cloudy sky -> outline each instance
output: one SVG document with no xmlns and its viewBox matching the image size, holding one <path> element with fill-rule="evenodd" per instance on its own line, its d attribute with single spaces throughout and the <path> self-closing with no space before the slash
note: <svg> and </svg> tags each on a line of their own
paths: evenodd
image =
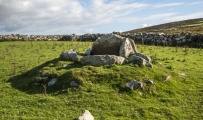
<svg viewBox="0 0 203 120">
<path fill-rule="evenodd" d="M 160 24 L 175 21 L 197 18 L 203 18 L 203 0 L 0 0 L 0 34 L 64 34 L 68 34 L 103 33 L 110 33 L 114 31 L 118 31 L 119 32 L 131 30 L 137 28 Z"/>
</svg>

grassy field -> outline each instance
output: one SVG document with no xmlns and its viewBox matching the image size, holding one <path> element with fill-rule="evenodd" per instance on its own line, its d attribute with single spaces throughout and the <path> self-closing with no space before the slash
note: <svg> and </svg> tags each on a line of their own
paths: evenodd
<svg viewBox="0 0 203 120">
<path fill-rule="evenodd" d="M 1 42 L 0 45 L 0 67 L 0 119 L 6 120 L 11 119 L 46 119 L 71 120 L 75 119 L 82 114 L 84 110 L 88 109 L 96 119 L 94 120 L 112 120 L 159 119 L 168 119 L 181 120 L 185 119 L 192 120 L 198 120 L 203 119 L 203 61 L 203 49 L 171 47 L 149 46 L 138 45 L 137 47 L 138 51 L 152 57 L 154 68 L 140 67 L 134 64 L 116 65 L 97 67 L 80 65 L 80 63 L 75 63 L 59 60 L 58 57 L 63 50 L 75 49 L 80 54 L 80 58 L 86 49 L 91 47 L 92 43 L 88 42 L 51 42 Z M 45 96 L 43 86 L 36 86 L 32 84 L 39 73 L 48 73 L 56 75 L 58 80 L 55 85 L 47 88 L 47 93 Z M 154 80 L 157 84 L 150 86 L 146 86 L 142 89 L 138 90 L 132 90 L 125 88 L 125 83 L 133 79 L 136 80 L 144 81 L 148 79 Z M 70 87 L 70 80 L 74 80 L 80 83 L 80 87 Z M 172 77 L 169 81 L 163 82 L 168 75 Z M 63 65 L 71 65 L 67 68 L 63 68 Z"/>
</svg>

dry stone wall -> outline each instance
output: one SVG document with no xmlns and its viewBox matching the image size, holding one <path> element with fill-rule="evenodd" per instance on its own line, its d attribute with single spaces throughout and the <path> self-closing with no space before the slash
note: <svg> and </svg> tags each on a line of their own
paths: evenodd
<svg viewBox="0 0 203 120">
<path fill-rule="evenodd" d="M 165 46 L 185 46 L 202 48 L 203 46 L 203 34 L 194 34 L 188 33 L 176 34 L 172 34 L 154 33 L 138 33 L 140 34 L 134 33 L 125 33 L 113 32 L 113 34 L 117 34 L 123 37 L 126 37 L 131 39 L 135 41 L 136 44 L 154 45 Z M 106 34 L 101 34 L 97 33 L 99 34 L 91 34 L 77 35 L 73 34 L 69 35 L 22 35 L 18 34 L 4 35 L 0 35 L 0 41 L 94 41 L 99 37 Z"/>
</svg>

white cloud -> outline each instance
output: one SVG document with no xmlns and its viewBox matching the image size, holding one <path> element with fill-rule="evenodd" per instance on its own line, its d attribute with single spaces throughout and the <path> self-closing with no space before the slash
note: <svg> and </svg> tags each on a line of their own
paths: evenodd
<svg viewBox="0 0 203 120">
<path fill-rule="evenodd" d="M 170 3 L 162 4 L 158 4 L 154 6 L 155 8 L 168 7 L 179 6 L 185 4 L 180 2 L 176 2 L 174 3 Z"/>
<path fill-rule="evenodd" d="M 145 1 L 139 2 L 136 0 L 0 0 L 0 34 L 9 34 L 13 33 L 28 34 L 66 34 L 77 33 L 81 34 L 89 32 L 99 32 L 99 27 L 106 33 L 104 26 L 106 25 L 110 25 L 114 26 L 120 24 L 121 26 L 116 26 L 116 29 L 121 30 L 119 29 L 126 30 L 131 27 L 131 29 L 136 26 L 139 27 L 144 23 L 148 23 L 157 24 L 162 23 L 168 21 L 173 21 L 194 18 L 203 17 L 203 13 L 201 12 L 196 13 L 194 12 L 188 15 L 183 15 L 188 13 L 182 11 L 182 7 L 187 11 L 189 3 L 176 2 L 161 4 L 149 4 Z M 192 8 L 200 2 L 191 2 Z M 143 26 L 148 26 L 151 24 L 143 24 Z M 180 10 L 173 6 L 179 6 Z M 115 29 L 112 26 L 112 31 Z M 172 9 L 170 11 L 167 9 Z M 109 26 L 106 28 L 111 28 Z"/>
<path fill-rule="evenodd" d="M 169 22 L 172 21 L 177 21 L 190 19 L 199 18 L 203 18 L 203 12 L 196 12 L 198 13 L 194 13 L 185 15 L 181 15 L 170 17 L 164 20 Z"/>
<path fill-rule="evenodd" d="M 147 4 L 140 3 L 134 2 L 129 3 L 129 1 L 125 0 L 118 0 L 105 2 L 104 0 L 90 0 L 89 3 L 91 4 L 83 4 L 85 3 L 78 0 L 42 0 L 44 1 L 38 0 L 32 0 L 34 1 L 26 0 L 0 0 L 0 26 L 4 32 L 4 33 L 17 32 L 25 31 L 31 34 L 31 32 L 39 33 L 44 34 L 49 33 L 49 31 L 58 31 L 58 33 L 66 31 L 67 32 L 72 32 L 74 27 L 75 32 L 81 31 L 80 29 L 84 29 L 82 31 L 84 31 L 90 27 L 94 25 L 102 24 L 114 21 L 133 12 L 134 9 L 142 8 L 147 6 Z"/>
<path fill-rule="evenodd" d="M 178 13 L 170 12 L 168 13 L 163 13 L 150 15 L 145 18 L 145 20 L 158 20 L 168 18 Z"/>
<path fill-rule="evenodd" d="M 122 18 L 118 20 L 122 23 L 135 23 L 139 21 L 141 19 L 137 17 L 125 17 L 127 18 Z"/>
<path fill-rule="evenodd" d="M 189 5 L 193 5 L 202 4 L 203 2 L 194 2 L 192 3 L 187 4 Z"/>
<path fill-rule="evenodd" d="M 153 25 L 151 24 L 149 24 L 145 23 L 141 25 L 141 28 L 149 27 Z"/>
</svg>

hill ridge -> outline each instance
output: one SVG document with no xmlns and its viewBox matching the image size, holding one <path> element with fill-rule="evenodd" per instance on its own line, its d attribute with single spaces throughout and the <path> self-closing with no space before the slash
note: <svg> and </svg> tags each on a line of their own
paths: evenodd
<svg viewBox="0 0 203 120">
<path fill-rule="evenodd" d="M 150 27 L 140 28 L 132 30 L 127 31 L 124 33 L 138 33 L 140 32 L 145 33 L 149 32 L 158 33 L 156 32 L 160 33 L 161 32 L 169 34 L 179 33 L 186 32 L 192 33 L 196 34 L 203 33 L 203 18 L 199 18 L 195 19 L 190 19 L 186 20 L 178 21 L 167 23 L 151 26 Z"/>
</svg>

